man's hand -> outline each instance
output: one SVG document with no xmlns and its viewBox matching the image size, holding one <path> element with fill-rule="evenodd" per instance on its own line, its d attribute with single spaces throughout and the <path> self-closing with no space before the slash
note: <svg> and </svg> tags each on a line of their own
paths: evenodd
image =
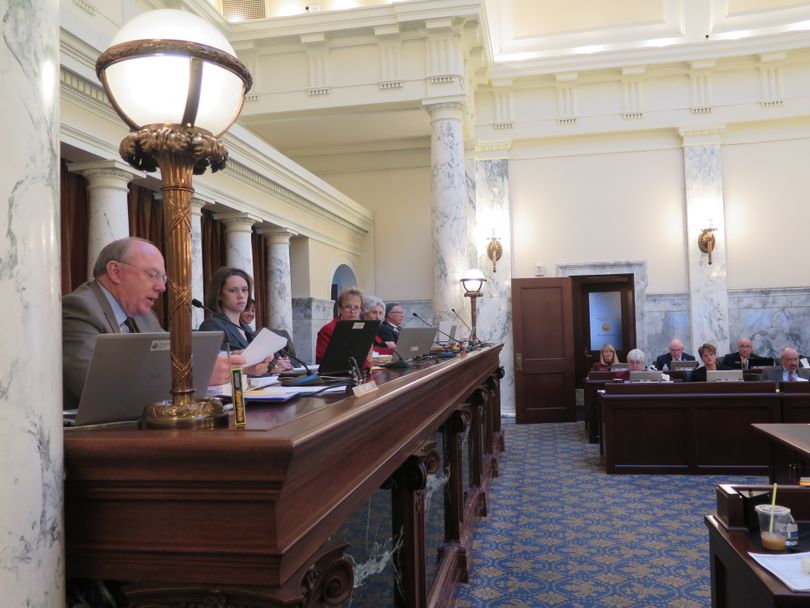
<svg viewBox="0 0 810 608">
<path fill-rule="evenodd" d="M 241 367 L 245 365 L 246 361 L 245 357 L 240 354 L 231 354 L 229 359 L 228 353 L 220 353 L 217 359 L 208 385 L 218 385 L 230 383 L 231 379 L 231 367 Z"/>
</svg>

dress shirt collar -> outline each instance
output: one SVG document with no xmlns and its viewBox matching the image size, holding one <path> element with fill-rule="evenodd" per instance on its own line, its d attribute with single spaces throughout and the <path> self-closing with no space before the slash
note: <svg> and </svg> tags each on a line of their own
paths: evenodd
<svg viewBox="0 0 810 608">
<path fill-rule="evenodd" d="M 119 327 L 126 321 L 127 317 L 125 312 L 112 294 L 105 288 L 101 282 L 97 282 L 102 292 L 108 301 L 111 307 L 115 317 L 116 323 Z"/>
</svg>

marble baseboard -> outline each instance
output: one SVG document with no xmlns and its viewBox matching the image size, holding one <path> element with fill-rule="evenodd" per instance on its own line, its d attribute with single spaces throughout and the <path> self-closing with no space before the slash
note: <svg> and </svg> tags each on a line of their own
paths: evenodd
<svg viewBox="0 0 810 608">
<path fill-rule="evenodd" d="M 734 351 L 738 337 L 747 336 L 752 339 L 755 352 L 764 356 L 775 356 L 786 346 L 794 347 L 803 354 L 810 353 L 810 288 L 776 288 L 770 289 L 729 290 L 728 296 L 730 350 Z M 666 352 L 671 338 L 678 337 L 683 340 L 690 353 L 698 345 L 692 345 L 689 316 L 689 293 L 671 294 L 647 294 L 646 305 L 647 343 L 639 345 L 650 358 Z"/>
</svg>

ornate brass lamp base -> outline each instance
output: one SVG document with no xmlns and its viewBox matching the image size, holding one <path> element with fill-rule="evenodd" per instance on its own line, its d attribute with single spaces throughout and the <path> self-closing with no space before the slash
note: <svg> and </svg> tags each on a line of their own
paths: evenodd
<svg viewBox="0 0 810 608">
<path fill-rule="evenodd" d="M 224 411 L 221 400 L 213 398 L 194 400 L 187 404 L 179 406 L 173 404 L 171 400 L 162 401 L 148 405 L 144 410 L 139 421 L 139 428 L 144 429 L 208 429 L 228 427 L 228 414 Z"/>
</svg>

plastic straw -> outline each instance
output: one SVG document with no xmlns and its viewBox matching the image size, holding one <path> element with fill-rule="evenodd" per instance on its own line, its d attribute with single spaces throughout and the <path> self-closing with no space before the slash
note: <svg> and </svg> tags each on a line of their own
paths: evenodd
<svg viewBox="0 0 810 608">
<path fill-rule="evenodd" d="M 774 482 L 772 492 L 772 497 L 770 518 L 769 527 L 769 532 L 772 533 L 773 531 L 773 527 L 774 513 L 776 501 L 777 488 L 777 484 L 778 483 Z"/>
</svg>

